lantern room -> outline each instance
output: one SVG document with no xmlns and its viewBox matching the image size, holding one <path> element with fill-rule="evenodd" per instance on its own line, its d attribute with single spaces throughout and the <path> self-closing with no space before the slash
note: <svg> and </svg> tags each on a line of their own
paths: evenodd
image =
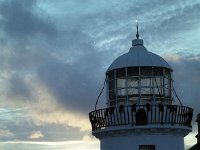
<svg viewBox="0 0 200 150">
<path fill-rule="evenodd" d="M 154 104 L 172 104 L 173 99 L 172 96 L 172 92 L 173 88 L 172 83 L 172 74 L 173 70 L 165 60 L 161 57 L 153 53 L 148 51 L 143 45 L 143 40 L 138 38 L 138 35 L 136 39 L 132 41 L 132 46 L 129 51 L 129 52 L 119 57 L 111 64 L 106 73 L 107 83 L 107 103 L 108 107 L 118 106 L 122 105 L 141 104 L 147 104 L 145 103 Z"/>
</svg>

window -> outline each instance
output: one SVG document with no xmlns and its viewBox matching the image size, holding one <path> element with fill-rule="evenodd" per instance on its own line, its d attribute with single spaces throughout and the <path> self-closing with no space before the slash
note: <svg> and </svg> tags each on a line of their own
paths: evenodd
<svg viewBox="0 0 200 150">
<path fill-rule="evenodd" d="M 138 77 L 129 77 L 127 80 L 127 84 L 128 88 L 131 87 L 138 87 L 139 79 Z"/>
<path fill-rule="evenodd" d="M 153 86 L 153 78 L 151 77 L 142 77 L 140 81 L 141 82 L 141 86 L 146 86 L 150 87 Z"/>
<path fill-rule="evenodd" d="M 127 87 L 126 86 L 126 79 L 124 78 L 118 78 L 117 81 L 117 88 L 119 89 Z"/>
<path fill-rule="evenodd" d="M 130 67 L 132 68 L 127 68 L 127 72 L 128 76 L 139 76 L 139 67 Z"/>
<path fill-rule="evenodd" d="M 159 67 L 143 66 L 139 66 L 141 67 L 127 67 L 116 69 L 110 71 L 105 75 L 107 75 L 108 99 L 108 103 L 111 106 L 127 104 L 134 104 L 140 102 L 144 103 L 148 102 L 149 103 L 154 102 L 158 103 L 162 102 L 166 102 L 167 104 L 171 104 L 172 100 L 172 81 L 171 72 L 173 71 L 167 68 Z"/>
<path fill-rule="evenodd" d="M 140 70 L 140 75 L 143 76 L 152 76 L 153 71 L 152 68 L 153 67 L 141 67 Z"/>
<path fill-rule="evenodd" d="M 123 69 L 117 69 L 116 72 L 116 76 L 117 78 L 122 77 L 124 78 L 125 76 L 125 68 L 121 68 Z"/>
<path fill-rule="evenodd" d="M 155 145 L 140 145 L 139 148 L 139 150 L 155 150 Z"/>
<path fill-rule="evenodd" d="M 114 72 L 115 71 L 111 71 L 108 73 L 108 77 L 110 81 L 111 80 L 114 79 L 114 75 L 115 77 Z"/>
<path fill-rule="evenodd" d="M 126 92 L 126 81 L 125 68 L 121 68 L 123 69 L 117 69 L 116 72 L 116 82 L 117 90 L 116 88 L 117 92 L 117 96 L 119 96 L 116 98 L 123 98 L 123 99 L 119 101 L 121 102 L 122 100 L 124 104 L 125 99 L 124 101 L 124 95 L 125 97 L 127 93 Z"/>
</svg>

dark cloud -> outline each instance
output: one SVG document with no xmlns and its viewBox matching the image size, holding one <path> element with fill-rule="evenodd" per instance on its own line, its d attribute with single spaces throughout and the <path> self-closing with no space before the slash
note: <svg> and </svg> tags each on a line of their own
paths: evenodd
<svg viewBox="0 0 200 150">
<path fill-rule="evenodd" d="M 48 35 L 49 29 L 54 27 L 48 24 L 47 20 L 38 17 L 33 10 L 36 3 L 27 4 L 22 2 L 16 2 L 12 3 L 9 1 L 2 4 L 4 19 L 3 21 L 7 35 L 19 37 L 34 37 L 30 40 L 26 40 L 26 42 L 20 38 L 11 38 L 11 40 L 4 44 L 8 49 L 10 55 L 5 55 L 5 53 L 1 53 L 2 58 L 7 57 L 6 61 L 7 69 L 12 70 L 20 74 L 20 76 L 13 74 L 9 81 L 8 95 L 13 97 L 16 96 L 22 96 L 24 100 L 31 100 L 30 87 L 23 81 L 27 74 L 31 74 L 39 79 L 42 83 L 46 85 L 50 92 L 58 99 L 55 99 L 67 109 L 75 109 L 79 111 L 86 111 L 88 112 L 95 102 L 100 86 L 98 84 L 104 79 L 101 63 L 103 55 L 95 50 L 93 40 L 86 34 L 78 28 L 63 31 L 63 30 L 57 31 L 53 38 L 49 39 L 49 37 L 41 37 L 35 34 L 40 32 Z M 27 28 L 22 31 L 22 34 L 17 28 L 10 26 L 14 20 L 13 17 L 19 17 L 21 12 L 24 16 L 22 16 L 29 19 L 26 21 L 18 20 L 15 22 L 20 26 L 26 25 L 28 21 L 31 28 Z M 12 7 L 14 7 L 16 12 L 11 11 Z M 30 23 L 34 21 L 34 24 Z"/>
<path fill-rule="evenodd" d="M 31 97 L 31 93 L 30 93 L 28 85 L 26 84 L 22 76 L 21 78 L 19 75 L 14 74 L 9 81 L 9 90 L 7 94 L 8 94 L 8 96 L 15 100 L 16 99 L 26 100 L 30 98 Z"/>
<path fill-rule="evenodd" d="M 41 82 L 45 83 L 50 90 L 53 94 L 53 95 L 57 97 L 59 103 L 61 103 L 64 107 L 74 109 L 81 111 L 86 110 L 88 111 L 91 105 L 95 103 L 96 96 L 99 91 L 98 83 L 104 79 L 103 75 L 101 63 L 101 53 L 98 53 L 94 48 L 92 42 L 88 36 L 79 31 L 74 31 L 66 34 L 66 41 L 67 45 L 65 51 L 71 53 L 71 55 L 65 53 L 66 56 L 63 56 L 68 60 L 70 56 L 75 61 L 71 63 L 66 63 L 62 61 L 58 60 L 54 58 L 49 58 L 42 64 L 38 67 L 37 71 L 37 75 Z"/>
<path fill-rule="evenodd" d="M 193 108 L 194 108 L 195 114 L 199 112 L 200 100 L 199 101 L 200 95 L 200 94 L 198 91 L 200 83 L 200 61 L 199 56 L 195 56 L 197 58 L 194 58 L 194 56 L 185 56 L 186 57 L 181 57 L 181 58 L 180 62 L 172 62 L 172 64 L 174 71 L 174 85 L 177 92 L 184 105 L 188 105 Z"/>
<path fill-rule="evenodd" d="M 34 14 L 34 9 L 36 6 L 36 1 L 34 0 L 28 0 L 30 1 L 23 0 L 19 1 L 11 0 L 7 0 L 9 1 L 4 1 L 0 6 L 0 13 L 2 17 L 1 21 L 0 23 L 1 23 L 6 34 L 9 36 L 17 38 L 21 38 L 34 36 L 36 34 L 42 34 L 49 37 L 54 36 L 56 32 L 55 28 L 53 24 L 47 21 L 44 21 L 42 17 L 35 13 Z"/>
<path fill-rule="evenodd" d="M 30 74 L 34 76 L 42 83 L 48 88 L 51 93 L 56 98 L 55 100 L 65 108 L 68 109 L 87 112 L 92 109 L 99 91 L 101 87 L 101 83 L 104 79 L 104 72 L 102 64 L 103 53 L 99 52 L 94 48 L 94 44 L 92 40 L 88 35 L 77 29 L 67 31 L 59 32 L 58 36 L 54 37 L 54 40 L 47 43 L 50 40 L 46 39 L 42 42 L 37 40 L 29 41 L 25 44 L 17 43 L 16 45 L 12 43 L 13 45 L 7 61 L 7 66 L 8 64 L 10 70 L 17 72 L 19 74 L 13 74 L 9 80 L 9 84 L 8 95 L 13 97 L 18 96 L 24 97 L 22 100 L 31 100 L 31 90 L 30 86 L 26 84 L 24 80 L 27 74 Z"/>
<path fill-rule="evenodd" d="M 197 18 L 199 13 L 200 13 L 200 4 L 198 4 L 194 5 L 186 6 L 182 8 L 178 8 L 174 10 L 172 10 L 168 12 L 170 14 L 164 14 L 172 17 L 169 17 L 162 21 L 160 25 L 160 31 L 165 32 L 167 32 L 162 30 L 172 31 L 172 34 L 174 31 L 177 32 L 181 30 L 189 30 L 193 29 L 196 25 L 198 22 L 199 24 L 199 19 L 195 19 Z"/>
</svg>

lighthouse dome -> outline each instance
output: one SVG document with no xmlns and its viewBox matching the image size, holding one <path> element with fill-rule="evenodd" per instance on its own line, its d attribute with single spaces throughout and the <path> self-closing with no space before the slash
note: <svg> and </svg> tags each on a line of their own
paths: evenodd
<svg viewBox="0 0 200 150">
<path fill-rule="evenodd" d="M 148 103 L 158 104 L 160 103 L 171 104 L 173 100 L 172 93 L 172 69 L 168 63 L 161 57 L 153 53 L 148 51 L 143 45 L 143 40 L 138 38 L 139 34 L 136 39 L 132 40 L 132 46 L 129 51 L 129 52 L 124 54 L 120 56 L 111 64 L 106 73 L 107 77 L 107 84 L 108 89 L 107 93 L 108 105 L 111 106 L 127 105 L 141 103 L 145 104 Z"/>
<path fill-rule="evenodd" d="M 143 40 L 141 39 L 136 39 L 132 41 L 132 46 L 129 51 L 129 52 L 122 55 L 117 58 L 110 66 L 107 71 L 109 71 L 120 68 L 129 67 L 158 67 L 167 68 L 171 70 L 172 72 L 172 70 L 169 64 L 161 57 L 153 53 L 148 51 L 143 45 Z"/>
</svg>

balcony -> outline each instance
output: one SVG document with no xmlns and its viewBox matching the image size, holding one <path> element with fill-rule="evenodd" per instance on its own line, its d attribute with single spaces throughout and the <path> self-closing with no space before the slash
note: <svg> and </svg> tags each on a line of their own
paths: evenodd
<svg viewBox="0 0 200 150">
<path fill-rule="evenodd" d="M 122 105 L 118 107 L 113 107 L 100 109 L 93 111 L 89 113 L 89 117 L 92 127 L 92 131 L 100 130 L 106 128 L 104 127 L 119 126 L 129 125 L 133 126 L 160 125 L 181 126 L 183 126 L 191 128 L 191 124 L 193 113 L 193 109 L 189 107 L 174 105 L 164 105 L 160 104 L 156 105 L 152 105 L 148 104 L 144 105 L 137 105 L 135 104 L 130 106 L 126 106 Z"/>
</svg>

